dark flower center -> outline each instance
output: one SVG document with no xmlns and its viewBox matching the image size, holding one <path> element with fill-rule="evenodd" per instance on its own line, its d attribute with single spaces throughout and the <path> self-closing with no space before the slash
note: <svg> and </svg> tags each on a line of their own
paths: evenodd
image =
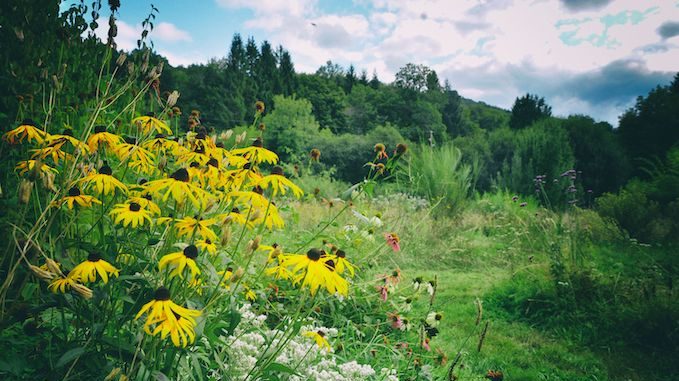
<svg viewBox="0 0 679 381">
<path fill-rule="evenodd" d="M 196 153 L 200 154 L 204 154 L 205 152 L 205 147 L 201 145 L 202 146 L 197 146 L 194 151 Z"/>
<path fill-rule="evenodd" d="M 138 212 L 141 208 L 141 206 L 137 203 L 133 202 L 129 204 L 129 210 L 133 212 Z"/>
<path fill-rule="evenodd" d="M 252 146 L 262 148 L 263 146 L 263 142 L 261 138 L 259 137 L 257 138 L 256 138 L 252 144 Z"/>
<path fill-rule="evenodd" d="M 106 126 L 102 125 L 98 125 L 94 127 L 94 132 L 97 133 L 101 133 L 106 132 Z"/>
<path fill-rule="evenodd" d="M 91 262 L 96 262 L 102 259 L 101 254 L 98 252 L 91 252 L 88 256 L 87 260 Z"/>
<path fill-rule="evenodd" d="M 205 239 L 205 243 L 209 245 L 212 244 L 211 240 L 209 239 Z"/>
<path fill-rule="evenodd" d="M 142 185 L 148 182 L 149 181 L 145 178 L 143 178 L 138 181 L 139 185 Z"/>
<path fill-rule="evenodd" d="M 68 194 L 70 197 L 74 197 L 82 195 L 78 187 L 74 186 L 69 189 Z"/>
<path fill-rule="evenodd" d="M 223 148 L 225 147 L 223 142 L 218 142 L 217 144 L 216 142 L 216 147 L 219 148 Z"/>
<path fill-rule="evenodd" d="M 62 135 L 67 136 L 71 136 L 71 137 L 75 136 L 73 134 L 73 130 L 67 128 L 62 131 Z"/>
<path fill-rule="evenodd" d="M 240 214 L 240 210 L 236 207 L 233 207 L 235 208 L 232 208 L 231 212 L 233 213 Z"/>
<path fill-rule="evenodd" d="M 407 146 L 404 144 L 402 143 L 398 143 L 396 147 L 396 153 L 400 155 L 404 154 L 407 150 Z"/>
<path fill-rule="evenodd" d="M 105 162 L 104 161 L 104 165 L 99 169 L 99 174 L 107 175 L 111 176 L 112 174 L 112 170 L 110 166 Z"/>
<path fill-rule="evenodd" d="M 440 314 L 436 314 L 435 316 L 435 320 L 440 321 L 442 319 L 442 315 Z"/>
<path fill-rule="evenodd" d="M 277 175 L 284 176 L 283 168 L 279 166 L 274 166 L 272 169 L 271 174 L 273 175 Z"/>
<path fill-rule="evenodd" d="M 257 193 L 261 195 L 262 195 L 264 191 L 263 188 L 258 185 L 258 186 L 253 187 L 252 191 L 255 193 Z"/>
<path fill-rule="evenodd" d="M 331 271 L 334 271 L 335 267 L 335 262 L 332 260 L 327 260 L 325 263 L 326 267 Z"/>
<path fill-rule="evenodd" d="M 336 253 L 337 257 L 342 258 L 346 258 L 346 252 L 340 249 Z"/>
<path fill-rule="evenodd" d="M 27 118 L 22 121 L 21 125 L 27 125 L 31 126 L 36 127 L 36 123 L 31 119 L 29 118 Z"/>
<path fill-rule="evenodd" d="M 214 158 L 210 158 L 207 163 L 210 166 L 212 166 L 216 168 L 219 168 L 219 162 L 218 160 Z"/>
<path fill-rule="evenodd" d="M 205 140 L 206 136 L 205 132 L 202 131 L 198 133 L 195 138 L 198 140 Z"/>
<path fill-rule="evenodd" d="M 159 133 L 155 135 L 155 139 L 163 139 L 167 136 L 163 135 L 165 134 Z"/>
<path fill-rule="evenodd" d="M 155 114 L 153 112 L 149 112 L 144 116 L 151 117 L 155 117 Z"/>
<path fill-rule="evenodd" d="M 198 162 L 194 161 L 190 163 L 190 167 L 193 168 L 199 168 L 200 164 Z"/>
<path fill-rule="evenodd" d="M 164 287 L 160 287 L 155 291 L 154 295 L 154 299 L 158 301 L 165 301 L 170 299 L 170 290 Z"/>
<path fill-rule="evenodd" d="M 147 200 L 152 201 L 152 195 L 150 194 L 144 194 L 142 197 Z"/>
<path fill-rule="evenodd" d="M 229 272 L 233 272 L 233 268 L 231 267 L 227 267 L 226 271 Z"/>
<path fill-rule="evenodd" d="M 324 337 L 325 337 L 325 332 L 321 330 L 318 330 L 317 333 L 319 336 Z"/>
<path fill-rule="evenodd" d="M 184 168 L 180 168 L 170 175 L 170 178 L 172 178 L 178 181 L 187 182 L 189 181 L 189 175 L 188 171 Z"/>
<path fill-rule="evenodd" d="M 183 251 L 184 254 L 187 258 L 192 259 L 196 259 L 198 255 L 198 250 L 196 246 L 194 245 L 188 245 Z"/>
<path fill-rule="evenodd" d="M 323 255 L 323 251 L 322 251 L 318 249 L 312 248 L 306 254 L 309 259 L 313 261 L 318 261 L 321 257 Z"/>
<path fill-rule="evenodd" d="M 137 143 L 137 139 L 134 137 L 132 137 L 126 136 L 124 139 L 127 144 L 136 145 Z"/>
</svg>

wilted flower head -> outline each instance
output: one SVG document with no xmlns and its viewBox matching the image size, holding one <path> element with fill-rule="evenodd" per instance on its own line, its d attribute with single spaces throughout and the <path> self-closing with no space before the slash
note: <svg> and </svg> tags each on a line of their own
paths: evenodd
<svg viewBox="0 0 679 381">
<path fill-rule="evenodd" d="M 313 148 L 310 152 L 310 154 L 311 160 L 316 161 L 318 161 L 320 157 L 321 153 L 319 149 L 315 148 Z"/>
<path fill-rule="evenodd" d="M 392 232 L 393 233 L 385 233 L 384 236 L 386 240 L 388 245 L 391 247 L 394 252 L 396 252 L 400 251 L 400 239 L 397 234 Z"/>
</svg>

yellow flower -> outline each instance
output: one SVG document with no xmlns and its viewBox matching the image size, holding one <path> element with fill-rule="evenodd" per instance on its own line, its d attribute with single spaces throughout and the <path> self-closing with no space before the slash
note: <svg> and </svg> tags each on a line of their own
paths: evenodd
<svg viewBox="0 0 679 381">
<path fill-rule="evenodd" d="M 21 143 L 25 137 L 28 142 L 34 141 L 39 144 L 42 143 L 46 134 L 45 132 L 37 128 L 35 122 L 30 119 L 24 119 L 20 126 L 8 132 L 3 135 L 3 139 L 11 144 Z"/>
<path fill-rule="evenodd" d="M 191 236 L 195 233 L 202 237 L 216 242 L 218 238 L 216 233 L 209 227 L 218 221 L 214 218 L 207 219 L 188 217 L 184 218 L 179 220 L 175 224 L 176 229 L 177 227 L 179 237 L 186 236 Z"/>
<path fill-rule="evenodd" d="M 334 268 L 337 273 L 341 274 L 345 272 L 345 269 L 349 273 L 352 278 L 355 274 L 355 266 L 350 263 L 346 258 L 346 252 L 342 250 L 337 250 L 335 257 L 333 258 L 335 266 Z"/>
<path fill-rule="evenodd" d="M 207 251 L 208 253 L 213 255 L 216 254 L 217 250 L 217 246 L 216 245 L 212 240 L 208 239 L 201 239 L 196 241 L 196 245 L 199 249 Z"/>
<path fill-rule="evenodd" d="M 99 169 L 98 173 L 93 171 L 82 179 L 80 181 L 84 186 L 86 188 L 93 184 L 97 194 L 102 194 L 107 195 L 113 193 L 118 189 L 127 194 L 128 189 L 127 186 L 114 177 L 112 175 L 112 168 L 104 161 L 104 165 Z"/>
<path fill-rule="evenodd" d="M 168 275 L 172 278 L 178 275 L 183 278 L 182 274 L 185 268 L 188 266 L 192 278 L 201 273 L 195 261 L 198 255 L 198 251 L 196 245 L 189 245 L 182 251 L 169 254 L 162 257 L 159 262 L 159 270 L 162 270 L 166 267 L 170 266 L 174 268 L 172 272 Z"/>
<path fill-rule="evenodd" d="M 175 346 L 186 346 L 195 341 L 195 334 L 196 318 L 201 315 L 201 311 L 188 309 L 177 304 L 170 299 L 170 292 L 166 287 L 161 287 L 155 291 L 153 300 L 145 304 L 136 315 L 135 320 L 139 319 L 142 315 L 147 314 L 146 320 L 144 324 L 144 329 L 147 334 L 154 335 L 161 334 L 161 338 L 165 339 L 169 335 L 172 341 Z M 155 329 L 151 330 L 155 325 Z"/>
<path fill-rule="evenodd" d="M 44 159 L 50 156 L 55 164 L 59 164 L 59 160 L 69 160 L 73 157 L 70 154 L 61 150 L 61 144 L 56 146 L 48 146 L 43 148 L 31 150 L 32 154 L 31 159 L 37 159 L 35 158 Z"/>
<path fill-rule="evenodd" d="M 130 224 L 132 228 L 144 225 L 145 219 L 152 225 L 151 215 L 149 211 L 141 208 L 141 205 L 135 202 L 129 202 L 131 203 L 116 204 L 110 213 L 110 217 L 114 217 L 114 224 L 120 224 L 121 222 L 124 227 L 128 227 Z"/>
<path fill-rule="evenodd" d="M 179 155 L 177 159 L 179 163 L 190 163 L 197 162 L 200 166 L 207 164 L 211 157 L 207 155 L 203 147 L 200 147 L 193 151 L 189 151 Z"/>
<path fill-rule="evenodd" d="M 149 193 L 162 193 L 162 201 L 167 201 L 170 196 L 177 202 L 182 203 L 187 199 L 198 209 L 205 207 L 208 201 L 212 196 L 207 192 L 199 187 L 190 183 L 190 179 L 188 171 L 181 167 L 166 179 L 156 180 L 149 182 L 143 185 Z"/>
<path fill-rule="evenodd" d="M 75 283 L 73 279 L 67 276 L 68 277 L 60 277 L 54 280 L 49 284 L 48 289 L 54 293 L 58 293 L 59 292 L 63 294 L 70 290 Z"/>
<path fill-rule="evenodd" d="M 114 147 L 114 151 L 121 161 L 129 160 L 128 165 L 130 168 L 137 169 L 144 173 L 149 173 L 155 169 L 155 156 L 154 154 L 138 145 L 135 138 L 126 138 L 124 143 L 119 144 Z"/>
<path fill-rule="evenodd" d="M 272 170 L 271 175 L 265 176 L 260 179 L 255 185 L 262 187 L 263 189 L 267 189 L 270 184 L 273 190 L 273 197 L 279 192 L 284 195 L 287 189 L 291 189 L 296 197 L 299 198 L 303 195 L 302 189 L 297 186 L 284 176 L 282 167 L 276 165 Z"/>
<path fill-rule="evenodd" d="M 271 164 L 275 164 L 278 162 L 278 158 L 277 154 L 267 149 L 263 148 L 263 144 L 262 139 L 258 137 L 253 143 L 250 147 L 235 149 L 230 152 L 234 155 L 240 155 L 249 161 L 258 164 L 264 162 Z"/>
<path fill-rule="evenodd" d="M 339 293 L 343 295 L 348 295 L 348 282 L 336 274 L 326 262 L 330 261 L 329 257 L 322 257 L 325 253 L 321 250 L 317 249 L 310 249 L 306 255 L 293 254 L 291 255 L 282 255 L 283 259 L 283 265 L 293 267 L 292 271 L 295 275 L 295 282 L 302 282 L 301 287 L 309 287 L 311 294 L 315 294 L 318 289 L 322 287 L 327 289 L 330 294 Z"/>
<path fill-rule="evenodd" d="M 176 141 L 171 139 L 167 139 L 165 134 L 156 134 L 153 139 L 147 141 L 142 143 L 142 147 L 148 150 L 156 152 L 173 152 L 179 147 L 179 143 Z"/>
<path fill-rule="evenodd" d="M 224 222 L 234 222 L 242 226 L 246 224 L 248 228 L 252 228 L 253 225 L 252 222 L 247 221 L 246 215 L 242 214 L 239 208 L 235 207 L 224 217 Z"/>
<path fill-rule="evenodd" d="M 321 330 L 317 330 L 319 331 L 307 331 L 302 334 L 306 337 L 313 338 L 317 345 L 320 349 L 324 349 L 328 352 L 332 351 L 331 350 L 331 347 L 328 341 L 325 337 L 325 333 Z"/>
<path fill-rule="evenodd" d="M 61 148 L 65 143 L 69 143 L 76 149 L 86 154 L 89 153 L 89 147 L 84 143 L 77 139 L 73 137 L 73 133 L 71 129 L 65 129 L 62 134 L 47 135 L 45 139 L 45 143 L 49 146 L 53 146 Z"/>
<path fill-rule="evenodd" d="M 257 297 L 256 293 L 249 287 L 247 285 L 243 285 L 246 300 L 253 301 L 255 301 Z"/>
<path fill-rule="evenodd" d="M 149 194 L 143 194 L 140 196 L 133 196 L 128 199 L 125 203 L 135 203 L 139 204 L 142 208 L 146 209 L 154 215 L 160 215 L 161 213 L 160 207 L 156 203 L 152 201 L 152 196 Z"/>
<path fill-rule="evenodd" d="M 109 278 L 109 274 L 113 275 L 117 277 L 119 274 L 119 270 L 106 261 L 102 259 L 100 253 L 94 252 L 88 255 L 87 260 L 77 265 L 69 274 L 70 277 L 83 283 L 95 282 L 98 273 L 102 280 L 106 284 Z"/>
<path fill-rule="evenodd" d="M 22 175 L 28 172 L 33 172 L 37 164 L 39 167 L 38 173 L 39 172 L 41 176 L 44 176 L 52 174 L 58 174 L 58 170 L 45 164 L 40 160 L 28 160 L 24 161 L 20 161 L 17 165 L 15 169 L 19 171 L 19 175 Z"/>
<path fill-rule="evenodd" d="M 106 131 L 106 126 L 99 125 L 94 127 L 94 133 L 87 140 L 87 144 L 91 152 L 97 151 L 100 145 L 109 147 L 113 148 L 122 142 L 122 138 L 120 136 L 110 133 Z"/>
<path fill-rule="evenodd" d="M 155 118 L 153 113 L 150 113 L 145 116 L 134 118 L 132 122 L 142 129 L 142 132 L 145 134 L 151 133 L 153 131 L 160 133 L 164 133 L 170 135 L 172 134 L 172 130 L 169 128 L 165 122 Z"/>
<path fill-rule="evenodd" d="M 229 280 L 230 280 L 233 274 L 233 268 L 231 267 L 227 267 L 227 269 L 223 271 L 218 271 L 217 273 L 220 277 L 220 285 L 228 289 L 230 288 Z"/>
<path fill-rule="evenodd" d="M 101 204 L 101 201 L 89 195 L 83 195 L 80 190 L 77 186 L 73 186 L 68 190 L 68 195 L 62 198 L 60 202 L 62 206 L 65 202 L 71 211 L 76 204 L 82 207 L 90 207 L 94 204 Z"/>
</svg>

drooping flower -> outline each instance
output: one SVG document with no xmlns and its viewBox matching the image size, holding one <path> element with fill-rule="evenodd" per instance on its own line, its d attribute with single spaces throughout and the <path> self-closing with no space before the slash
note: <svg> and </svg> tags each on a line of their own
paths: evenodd
<svg viewBox="0 0 679 381">
<path fill-rule="evenodd" d="M 258 164 L 264 162 L 271 164 L 276 164 L 278 161 L 278 155 L 275 153 L 263 147 L 262 139 L 259 137 L 255 139 L 255 140 L 250 147 L 234 149 L 230 152 L 234 155 L 240 155 L 249 161 Z"/>
<path fill-rule="evenodd" d="M 148 134 L 154 132 L 158 133 L 162 133 L 170 135 L 172 134 L 172 131 L 165 122 L 159 119 L 155 118 L 154 113 L 148 113 L 147 115 L 138 117 L 133 119 L 132 123 L 136 125 L 141 128 L 143 134 Z"/>
<path fill-rule="evenodd" d="M 382 159 L 386 159 L 388 158 L 388 154 L 386 153 L 386 149 L 385 145 L 381 143 L 377 143 L 374 147 L 374 150 L 376 154 L 376 158 L 379 160 Z"/>
<path fill-rule="evenodd" d="M 295 254 L 285 255 L 281 255 L 283 265 L 292 267 L 292 273 L 295 274 L 295 282 L 301 282 L 301 287 L 309 287 L 311 294 L 315 294 L 318 289 L 322 287 L 327 289 L 332 295 L 336 292 L 342 295 L 347 295 L 348 291 L 348 285 L 346 280 L 333 271 L 326 265 L 326 261 L 330 260 L 330 257 L 323 257 L 325 253 L 321 250 L 317 249 L 311 249 L 304 255 Z"/>
<path fill-rule="evenodd" d="M 338 274 L 342 274 L 347 271 L 352 278 L 355 274 L 355 266 L 349 262 L 346 258 L 346 251 L 339 249 L 335 254 L 335 259 L 334 257 L 335 265 L 335 270 Z"/>
<path fill-rule="evenodd" d="M 203 239 L 200 239 L 196 241 L 196 245 L 200 250 L 204 250 L 213 255 L 217 253 L 217 247 L 215 243 L 211 240 L 207 238 Z"/>
<path fill-rule="evenodd" d="M 142 208 L 141 205 L 135 202 L 129 202 L 131 203 L 116 204 L 109 214 L 113 217 L 115 224 L 122 224 L 125 228 L 131 225 L 132 229 L 138 226 L 143 226 L 146 220 L 150 224 L 152 224 L 151 213 L 147 210 Z"/>
<path fill-rule="evenodd" d="M 308 331 L 303 333 L 304 337 L 308 337 L 313 339 L 318 347 L 323 350 L 324 348 L 329 353 L 332 349 L 328 341 L 325 336 L 325 332 L 321 330 L 315 331 Z"/>
<path fill-rule="evenodd" d="M 94 133 L 87 140 L 87 144 L 89 148 L 90 152 L 96 152 L 100 146 L 107 147 L 112 149 L 122 142 L 122 138 L 120 136 L 107 132 L 106 126 L 99 125 L 94 127 Z"/>
<path fill-rule="evenodd" d="M 192 278 L 201 273 L 195 261 L 198 255 L 198 248 L 194 245 L 189 245 L 181 251 L 165 255 L 159 260 L 159 270 L 162 270 L 168 266 L 173 268 L 169 275 L 171 279 L 176 276 L 183 278 L 184 269 L 188 267 Z"/>
<path fill-rule="evenodd" d="M 73 209 L 74 205 L 78 205 L 82 207 L 90 207 L 94 204 L 100 204 L 102 202 L 92 196 L 82 194 L 80 190 L 77 186 L 74 186 L 69 189 L 67 196 L 63 197 L 60 202 L 61 205 L 66 204 L 71 211 Z"/>
<path fill-rule="evenodd" d="M 205 207 L 212 196 L 206 191 L 191 183 L 189 173 L 185 168 L 180 168 L 172 174 L 166 179 L 155 180 L 147 182 L 144 186 L 148 192 L 161 194 L 162 201 L 167 201 L 170 196 L 179 203 L 183 203 L 187 198 L 197 210 Z"/>
<path fill-rule="evenodd" d="M 429 326 L 434 328 L 438 327 L 443 316 L 441 313 L 434 311 L 430 311 L 425 320 L 425 323 Z"/>
<path fill-rule="evenodd" d="M 217 241 L 218 238 L 216 233 L 209 227 L 217 223 L 217 219 L 215 218 L 204 219 L 196 216 L 197 217 L 186 217 L 175 222 L 175 227 L 177 230 L 179 238 L 185 236 L 192 237 L 194 234 L 212 241 Z"/>
<path fill-rule="evenodd" d="M 279 166 L 275 166 L 272 170 L 270 175 L 264 176 L 256 182 L 255 186 L 256 185 L 266 189 L 271 186 L 273 190 L 273 197 L 279 192 L 284 195 L 287 189 L 291 189 L 294 195 L 299 199 L 304 193 L 301 188 L 300 188 L 284 176 L 283 169 Z"/>
<path fill-rule="evenodd" d="M 97 252 L 91 252 L 88 256 L 87 260 L 86 260 L 75 267 L 69 274 L 70 277 L 83 283 L 95 282 L 98 273 L 105 285 L 108 281 L 109 275 L 118 276 L 120 271 L 117 269 L 108 262 L 102 259 L 101 254 Z"/>
<path fill-rule="evenodd" d="M 181 306 L 173 302 L 170 297 L 170 293 L 168 289 L 164 287 L 160 287 L 155 292 L 153 300 L 145 304 L 136 315 L 135 320 L 139 319 L 142 315 L 147 314 L 146 320 L 144 324 L 144 329 L 147 334 L 154 335 L 160 334 L 164 340 L 169 334 L 174 345 L 185 347 L 195 341 L 195 334 L 196 318 L 201 315 L 201 311 L 189 309 Z"/>
<path fill-rule="evenodd" d="M 24 119 L 21 124 L 16 128 L 4 134 L 3 137 L 4 140 L 11 144 L 21 143 L 25 138 L 27 142 L 34 141 L 39 144 L 43 142 L 46 135 L 45 131 L 38 129 L 35 122 L 30 119 Z"/>
<path fill-rule="evenodd" d="M 118 189 L 124 193 L 127 193 L 128 189 L 126 185 L 114 177 L 112 175 L 112 170 L 108 163 L 104 161 L 104 165 L 100 168 L 98 172 L 93 171 L 79 181 L 83 186 L 84 188 L 88 188 L 93 185 L 97 193 L 106 195 L 114 193 Z"/>
<path fill-rule="evenodd" d="M 394 252 L 396 252 L 400 251 L 400 240 L 399 236 L 395 233 L 391 232 L 393 233 L 385 233 L 384 236 L 388 245 L 391 247 Z"/>
<path fill-rule="evenodd" d="M 39 173 L 41 177 L 50 176 L 54 175 L 59 173 L 57 169 L 49 166 L 40 160 L 25 160 L 17 163 L 15 170 L 19 171 L 19 175 L 22 175 L 28 172 L 35 172 Z M 38 167 L 36 170 L 36 166 Z"/>
</svg>

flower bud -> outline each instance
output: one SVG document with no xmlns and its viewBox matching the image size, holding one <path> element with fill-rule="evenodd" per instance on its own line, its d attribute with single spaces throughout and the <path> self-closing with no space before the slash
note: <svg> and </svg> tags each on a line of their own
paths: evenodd
<svg viewBox="0 0 679 381">
<path fill-rule="evenodd" d="M 37 276 L 42 279 L 50 280 L 54 278 L 55 274 L 49 271 L 47 271 L 37 266 L 30 264 L 32 265 L 29 265 L 30 270 Z"/>
<path fill-rule="evenodd" d="M 92 290 L 85 286 L 79 283 L 75 283 L 72 285 L 72 289 L 81 296 L 85 298 L 85 299 L 89 299 L 92 298 L 93 294 Z"/>
<path fill-rule="evenodd" d="M 18 196 L 20 204 L 26 204 L 29 202 L 31 195 L 33 184 L 30 180 L 24 179 L 23 178 L 19 185 L 19 192 Z"/>
</svg>

